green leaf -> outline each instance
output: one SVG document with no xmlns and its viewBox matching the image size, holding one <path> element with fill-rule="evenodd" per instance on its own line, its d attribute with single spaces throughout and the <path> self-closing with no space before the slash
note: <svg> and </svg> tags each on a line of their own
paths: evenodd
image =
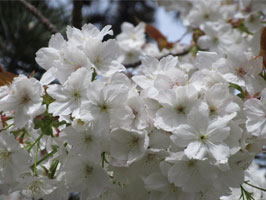
<svg viewBox="0 0 266 200">
<path fill-rule="evenodd" d="M 92 67 L 93 71 L 91 81 L 92 81 L 96 80 L 97 73 L 94 67 L 93 69 Z"/>
<path fill-rule="evenodd" d="M 52 116 L 52 114 L 50 114 L 46 112 L 47 113 L 41 114 L 43 115 L 37 116 L 34 120 L 34 127 L 35 129 L 39 129 L 40 128 L 42 132 L 46 135 L 54 137 L 53 136 L 53 131 L 52 127 L 57 128 L 61 125 L 66 124 L 68 124 L 64 121 L 59 122 L 57 118 L 57 117 Z"/>
<path fill-rule="evenodd" d="M 34 119 L 34 127 L 35 129 L 39 129 L 40 128 L 42 132 L 46 135 L 48 135 L 53 136 L 52 123 L 53 119 L 46 114 L 43 114 L 43 115 Z"/>
<path fill-rule="evenodd" d="M 236 95 L 243 99 L 245 99 L 247 95 L 246 94 L 243 90 L 239 85 L 233 83 L 229 83 L 229 87 L 237 90 L 238 92 L 239 90 L 239 94 Z"/>
</svg>

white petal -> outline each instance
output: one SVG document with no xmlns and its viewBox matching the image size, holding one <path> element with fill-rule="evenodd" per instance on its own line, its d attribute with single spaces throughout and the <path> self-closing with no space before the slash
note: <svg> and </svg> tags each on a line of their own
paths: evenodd
<svg viewBox="0 0 266 200">
<path fill-rule="evenodd" d="M 223 144 L 217 144 L 219 145 L 213 144 L 208 144 L 209 149 L 209 153 L 211 156 L 212 157 L 218 161 L 219 161 L 223 162 L 227 160 L 229 156 L 229 147 L 227 145 Z"/>
<path fill-rule="evenodd" d="M 173 135 L 171 135 L 171 139 L 176 145 L 181 147 L 185 147 L 192 141 L 196 140 L 197 138 L 196 133 L 195 135 L 195 130 L 191 127 L 187 125 L 181 125 L 173 131 Z"/>
<path fill-rule="evenodd" d="M 198 106 L 191 110 L 191 111 L 188 115 L 188 123 L 198 132 L 194 132 L 200 134 L 205 134 L 207 129 L 209 120 L 208 113 L 208 109 L 205 108 L 205 106 Z"/>
<path fill-rule="evenodd" d="M 197 42 L 200 48 L 203 49 L 209 49 L 211 47 L 212 41 L 211 43 L 212 38 L 211 40 L 210 36 L 209 36 L 203 35 L 205 36 L 201 36 L 198 40 Z"/>
<path fill-rule="evenodd" d="M 210 69 L 212 68 L 212 64 L 217 60 L 218 60 L 219 57 L 217 53 L 215 52 L 211 52 L 199 51 L 197 54 L 197 55 L 196 59 L 195 64 L 198 69 Z"/>
<path fill-rule="evenodd" d="M 203 143 L 199 141 L 195 141 L 190 143 L 189 144 L 185 150 L 186 151 L 184 151 L 188 158 L 193 159 L 191 158 L 195 159 L 204 160 L 202 159 L 206 158 L 207 153 L 208 149 L 206 145 L 206 144 Z"/>
<path fill-rule="evenodd" d="M 138 84 L 141 88 L 146 89 L 153 86 L 153 84 L 154 80 L 149 79 L 145 76 L 141 75 L 136 76 L 132 77 L 133 81 Z"/>
<path fill-rule="evenodd" d="M 223 128 L 216 129 L 211 131 L 213 132 L 208 132 L 208 140 L 210 140 L 210 141 L 215 143 L 224 141 L 229 135 L 230 133 L 230 127 L 225 127 Z"/>
<path fill-rule="evenodd" d="M 188 160 L 186 161 L 181 161 L 177 162 L 172 168 L 171 167 L 168 173 L 168 178 L 169 182 L 173 183 L 178 187 L 182 187 L 183 190 L 187 192 L 197 192 L 207 187 L 208 187 L 208 183 L 201 175 L 199 167 L 196 163 L 201 161 L 192 160 Z M 192 166 L 190 166 L 189 162 L 194 162 Z"/>
<path fill-rule="evenodd" d="M 51 82 L 55 80 L 55 77 L 54 77 L 56 69 L 53 67 L 49 68 L 42 76 L 40 82 L 42 85 L 47 85 L 51 83 Z"/>
<path fill-rule="evenodd" d="M 181 114 L 177 114 L 176 111 L 169 107 L 164 107 L 158 110 L 156 114 L 155 123 L 154 121 L 155 126 L 166 131 L 172 131 L 181 124 L 185 123 L 186 119 L 185 115 Z"/>
</svg>

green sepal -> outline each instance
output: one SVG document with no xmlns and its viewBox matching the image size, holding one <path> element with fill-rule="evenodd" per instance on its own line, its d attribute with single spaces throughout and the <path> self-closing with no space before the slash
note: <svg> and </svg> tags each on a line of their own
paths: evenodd
<svg viewBox="0 0 266 200">
<path fill-rule="evenodd" d="M 50 104 L 55 101 L 53 98 L 46 93 L 43 97 L 43 104 L 49 105 Z"/>
<path fill-rule="evenodd" d="M 244 21 L 245 20 L 240 20 L 242 21 L 238 24 L 237 29 L 238 30 L 241 32 L 247 33 L 248 34 L 253 35 L 253 33 L 249 31 L 247 27 L 245 26 Z"/>
<path fill-rule="evenodd" d="M 56 161 L 53 161 L 49 169 L 48 176 L 49 178 L 53 179 L 58 165 L 59 164 L 59 160 L 54 160 Z"/>
<path fill-rule="evenodd" d="M 200 49 L 198 45 L 193 45 L 189 50 L 190 53 L 194 56 L 196 56 L 197 53 Z"/>
</svg>

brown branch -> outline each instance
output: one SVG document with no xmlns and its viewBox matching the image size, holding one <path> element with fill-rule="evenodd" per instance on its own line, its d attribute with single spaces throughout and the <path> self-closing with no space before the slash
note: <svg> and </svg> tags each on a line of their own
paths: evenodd
<svg viewBox="0 0 266 200">
<path fill-rule="evenodd" d="M 164 55 L 158 58 L 159 60 L 163 58 L 164 57 L 169 56 L 167 55 L 178 56 L 183 56 L 188 54 L 190 50 L 190 46 L 184 46 L 184 47 L 183 51 L 179 52 L 174 54 L 170 53 L 166 55 Z M 125 65 L 126 68 L 136 68 L 141 65 L 141 61 L 138 61 L 132 64 Z"/>
<path fill-rule="evenodd" d="M 80 29 L 82 26 L 82 11 L 83 1 L 81 0 L 73 0 L 73 4 L 72 17 L 72 25 L 75 27 Z"/>
<path fill-rule="evenodd" d="M 59 32 L 54 24 L 51 23 L 46 17 L 42 15 L 40 11 L 34 6 L 26 0 L 19 0 L 20 3 L 34 16 L 51 32 L 53 34 L 57 32 Z"/>
</svg>

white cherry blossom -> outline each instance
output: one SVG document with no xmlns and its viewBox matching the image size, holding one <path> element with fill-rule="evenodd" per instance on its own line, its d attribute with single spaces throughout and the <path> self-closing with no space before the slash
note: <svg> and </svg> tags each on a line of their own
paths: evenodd
<svg viewBox="0 0 266 200">
<path fill-rule="evenodd" d="M 108 133 L 110 127 L 115 127 L 119 126 L 124 127 L 129 127 L 134 116 L 130 108 L 125 104 L 127 99 L 127 87 L 123 85 L 117 84 L 113 84 L 105 85 L 99 81 L 95 81 L 90 85 L 88 85 L 88 90 L 87 96 L 89 101 L 84 103 L 81 108 L 81 119 L 87 121 L 91 121 L 95 122 L 97 128 L 103 130 L 103 132 Z"/>
<path fill-rule="evenodd" d="M 176 128 L 171 138 L 176 145 L 185 148 L 184 151 L 185 155 L 190 159 L 196 159 L 203 160 L 207 158 L 210 162 L 226 162 L 229 156 L 229 147 L 223 142 L 229 135 L 230 131 L 230 127 L 227 127 L 228 119 L 220 118 L 213 121 L 209 121 L 209 117 L 205 110 L 201 110 L 193 109 L 188 116 L 188 124 L 182 125 Z"/>
<path fill-rule="evenodd" d="M 44 95 L 44 90 L 42 86 L 39 81 L 34 78 L 28 78 L 23 75 L 19 75 L 18 77 L 14 78 L 14 80 L 10 86 L 8 94 L 0 99 L 0 111 L 15 111 L 14 120 L 15 125 L 19 128 L 21 128 L 26 125 L 27 122 L 34 117 L 44 112 L 45 110 L 44 106 L 42 106 L 42 100 L 41 96 Z"/>
<path fill-rule="evenodd" d="M 82 103 L 83 102 L 88 100 L 87 97 L 87 88 L 91 81 L 91 79 L 92 71 L 85 68 L 80 68 L 82 69 L 79 69 L 75 72 L 71 74 L 67 81 L 62 85 L 49 85 L 47 92 L 51 97 L 55 99 L 55 101 L 49 105 L 49 112 L 54 113 L 52 114 L 56 116 L 59 115 L 67 115 L 72 114 L 73 118 L 79 116 L 80 112 L 80 107 Z"/>
<path fill-rule="evenodd" d="M 90 198 L 94 198 L 98 197 L 105 192 L 109 184 L 109 177 L 108 175 L 102 167 L 84 157 L 78 156 L 75 154 L 73 155 L 69 155 L 64 165 L 65 177 L 66 183 L 69 188 L 69 191 L 76 192 L 80 192 L 80 197 L 85 199 Z"/>
<path fill-rule="evenodd" d="M 156 113 L 156 115 L 154 125 L 158 128 L 160 128 L 166 131 L 172 131 L 177 127 L 182 124 L 186 124 L 187 121 L 186 118 L 192 108 L 197 105 L 198 101 L 197 91 L 195 90 L 193 86 L 180 86 L 178 87 L 177 87 L 172 90 L 168 90 L 160 91 L 158 97 L 158 101 L 161 105 L 161 107 Z"/>
<path fill-rule="evenodd" d="M 5 181 L 5 182 L 10 183 L 10 184 L 16 182 L 20 175 L 24 172 L 28 171 L 31 163 L 31 159 L 27 152 L 21 147 L 15 139 L 13 135 L 6 131 L 4 131 L 0 133 L 0 175 L 1 173 L 3 177 Z"/>
<path fill-rule="evenodd" d="M 149 140 L 147 134 L 144 132 L 134 131 L 130 131 L 122 129 L 115 129 L 117 130 L 113 130 L 110 134 L 110 155 L 115 159 L 112 161 L 115 166 L 127 166 L 134 162 L 142 157 L 147 149 L 149 144 Z"/>
</svg>

